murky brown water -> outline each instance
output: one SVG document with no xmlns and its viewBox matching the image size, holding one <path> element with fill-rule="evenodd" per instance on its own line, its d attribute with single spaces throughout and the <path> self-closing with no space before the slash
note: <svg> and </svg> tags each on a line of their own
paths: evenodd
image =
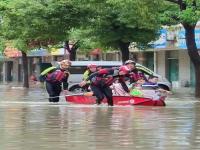
<svg viewBox="0 0 200 150">
<path fill-rule="evenodd" d="M 200 103 L 195 99 L 191 97 L 181 98 L 170 98 L 166 101 L 167 107 L 143 107 L 139 106 L 131 107 L 113 107 L 113 108 L 105 106 L 95 107 L 97 106 L 74 105 L 68 104 L 62 99 L 58 105 L 49 104 L 47 98 L 46 100 L 47 95 L 44 90 L 38 89 L 26 90 L 20 89 L 0 88 L 0 150 L 39 150 L 52 149 L 56 150 L 60 149 L 79 150 L 92 150 L 96 149 L 101 150 L 119 150 L 124 149 L 131 150 L 135 149 L 150 150 L 182 150 L 199 149 L 200 145 Z"/>
</svg>

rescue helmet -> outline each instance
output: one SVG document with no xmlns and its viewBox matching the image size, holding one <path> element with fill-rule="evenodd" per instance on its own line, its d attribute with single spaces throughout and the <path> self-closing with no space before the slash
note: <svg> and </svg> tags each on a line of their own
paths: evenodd
<svg viewBox="0 0 200 150">
<path fill-rule="evenodd" d="M 64 68 L 69 68 L 67 67 L 71 66 L 71 62 L 68 60 L 63 60 L 59 62 L 61 68 L 63 69 Z"/>
<path fill-rule="evenodd" d="M 65 59 L 65 60 L 60 61 L 60 64 L 71 65 L 71 62 L 69 60 Z"/>
<path fill-rule="evenodd" d="M 129 69 L 128 67 L 124 65 L 125 66 L 120 66 L 119 71 L 121 71 L 125 73 L 126 74 L 128 74 L 130 70 Z"/>
<path fill-rule="evenodd" d="M 89 64 L 88 63 L 87 68 L 97 68 L 97 65 L 95 64 Z"/>
<path fill-rule="evenodd" d="M 127 60 L 127 62 L 126 60 L 124 64 L 126 65 L 129 64 L 134 64 L 135 66 L 136 62 L 132 60 Z"/>
</svg>

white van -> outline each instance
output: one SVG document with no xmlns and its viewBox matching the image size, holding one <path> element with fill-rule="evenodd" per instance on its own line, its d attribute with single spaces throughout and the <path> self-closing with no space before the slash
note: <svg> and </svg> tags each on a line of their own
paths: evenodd
<svg viewBox="0 0 200 150">
<path fill-rule="evenodd" d="M 69 80 L 69 91 L 76 91 L 74 90 L 78 91 L 76 92 L 81 91 L 81 90 L 78 84 L 82 81 L 83 77 L 83 74 L 87 68 L 88 65 L 91 64 L 96 64 L 97 66 L 101 66 L 102 68 L 106 68 L 117 67 L 122 65 L 122 62 L 120 61 L 71 61 L 72 63 L 71 67 L 69 69 L 70 73 Z M 136 66 L 137 69 L 141 71 L 142 71 L 148 79 L 149 74 L 150 75 L 158 76 L 159 80 L 158 85 L 164 89 L 169 90 L 171 90 L 171 83 L 165 78 L 160 75 L 159 75 L 155 73 L 151 70 L 142 65 L 137 63 Z"/>
<path fill-rule="evenodd" d="M 81 82 L 83 78 L 83 74 L 87 68 L 88 65 L 91 64 L 96 64 L 97 66 L 101 66 L 102 68 L 106 68 L 117 67 L 123 64 L 121 63 L 123 62 L 117 61 L 71 61 L 72 64 L 70 68 L 69 67 L 70 74 L 69 79 L 69 83 L 73 83 L 72 84 L 76 83 L 80 83 Z"/>
</svg>

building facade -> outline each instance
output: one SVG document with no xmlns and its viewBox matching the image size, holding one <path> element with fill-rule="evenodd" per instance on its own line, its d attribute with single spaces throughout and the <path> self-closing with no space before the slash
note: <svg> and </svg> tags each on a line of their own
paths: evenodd
<svg viewBox="0 0 200 150">
<path fill-rule="evenodd" d="M 137 62 L 147 67 L 157 73 L 165 77 L 171 82 L 173 87 L 175 88 L 184 87 L 194 87 L 195 85 L 195 76 L 193 64 L 192 64 L 190 59 L 188 53 L 185 40 L 185 32 L 182 26 L 178 25 L 178 26 L 170 27 L 166 27 L 166 28 L 161 30 L 160 33 L 160 37 L 157 41 L 152 44 L 152 48 L 151 49 L 143 50 L 137 49 L 130 46 L 130 59 L 134 59 Z M 110 61 L 111 60 L 120 60 L 121 57 L 119 52 L 109 52 L 106 54 Z M 200 48 L 200 26 L 197 24 L 195 32 L 196 40 L 197 47 Z"/>
</svg>

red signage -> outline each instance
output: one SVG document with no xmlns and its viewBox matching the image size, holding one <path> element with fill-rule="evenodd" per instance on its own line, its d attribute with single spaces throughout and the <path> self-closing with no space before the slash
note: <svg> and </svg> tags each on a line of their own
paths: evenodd
<svg viewBox="0 0 200 150">
<path fill-rule="evenodd" d="M 101 49 L 99 48 L 97 48 L 93 50 L 90 52 L 90 55 L 100 55 L 101 53 Z"/>
<path fill-rule="evenodd" d="M 13 58 L 20 57 L 22 56 L 21 51 L 20 52 L 17 48 L 7 47 L 6 47 L 4 51 L 4 55 L 9 58 Z"/>
</svg>

